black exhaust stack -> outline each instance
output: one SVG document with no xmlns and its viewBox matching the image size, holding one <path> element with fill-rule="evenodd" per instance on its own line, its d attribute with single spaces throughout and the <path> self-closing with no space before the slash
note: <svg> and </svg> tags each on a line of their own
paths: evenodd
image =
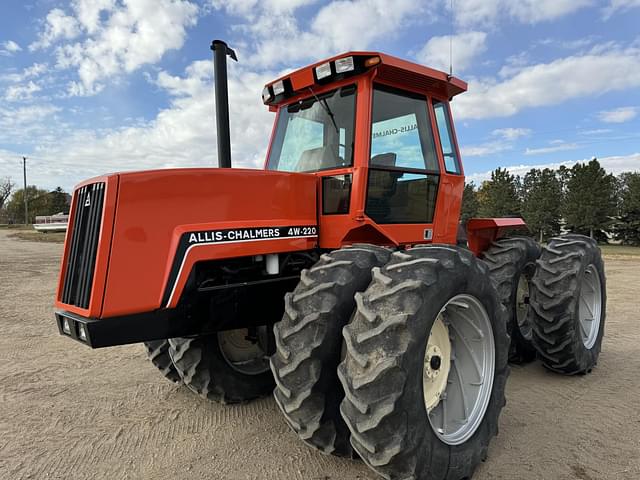
<svg viewBox="0 0 640 480">
<path fill-rule="evenodd" d="M 228 97 L 227 66 L 226 56 L 229 55 L 233 60 L 237 61 L 236 53 L 223 41 L 219 40 L 214 40 L 211 45 L 211 49 L 214 53 L 214 81 L 217 134 L 218 160 L 219 168 L 231 168 L 231 154 Z"/>
</svg>

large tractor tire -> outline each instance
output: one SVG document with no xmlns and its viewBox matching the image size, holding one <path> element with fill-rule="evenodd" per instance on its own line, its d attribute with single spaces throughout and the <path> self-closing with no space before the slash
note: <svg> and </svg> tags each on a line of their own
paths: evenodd
<svg viewBox="0 0 640 480">
<path fill-rule="evenodd" d="M 352 457 L 353 453 L 349 438 L 349 431 L 340 415 L 340 406 L 344 393 L 337 377 L 336 369 L 341 359 L 342 343 L 342 329 L 350 319 L 355 309 L 354 294 L 365 289 L 370 284 L 372 267 L 384 265 L 388 261 L 391 250 L 371 245 L 356 245 L 322 255 L 319 261 L 311 268 L 302 272 L 300 281 L 294 291 L 285 296 L 285 311 L 282 321 L 275 325 L 276 353 L 271 359 L 271 367 L 276 383 L 274 394 L 276 402 L 290 427 L 308 444 L 327 454 Z"/>
<path fill-rule="evenodd" d="M 582 235 L 570 234 L 551 239 L 548 245 L 543 251 L 532 281 L 530 313 L 533 327 L 533 342 L 545 367 L 556 372 L 569 375 L 589 372 L 596 365 L 601 348 L 606 312 L 606 282 L 604 268 L 600 250 L 595 240 Z"/>
<path fill-rule="evenodd" d="M 541 247 L 535 240 L 525 237 L 515 237 L 497 240 L 482 256 L 483 260 L 488 264 L 491 274 L 491 278 L 495 285 L 500 299 L 508 312 L 507 330 L 511 338 L 509 357 L 510 362 L 520 364 L 533 361 L 536 357 L 536 350 L 532 342 L 532 330 L 528 315 L 530 296 L 530 289 L 529 285 L 536 269 L 536 260 L 541 256 Z"/>
<path fill-rule="evenodd" d="M 148 358 L 152 363 L 161 373 L 167 379 L 174 383 L 181 383 L 181 378 L 171 360 L 169 353 L 169 343 L 167 339 L 147 342 L 144 343 Z"/>
<path fill-rule="evenodd" d="M 264 347 L 256 338 L 250 338 L 247 328 L 219 332 L 215 334 L 190 338 L 173 338 L 169 340 L 171 358 L 182 380 L 189 389 L 206 399 L 225 404 L 240 403 L 268 395 L 273 389 L 273 381 Z"/>
<path fill-rule="evenodd" d="M 505 403 L 505 387 L 508 374 L 509 338 L 506 331 L 506 312 L 490 279 L 487 265 L 459 247 L 438 245 L 394 253 L 390 262 L 381 269 L 374 269 L 373 282 L 363 294 L 357 294 L 357 313 L 343 331 L 347 353 L 337 372 L 346 392 L 340 410 L 349 427 L 353 447 L 367 464 L 387 479 L 442 480 L 459 480 L 471 477 L 477 465 L 486 458 L 490 439 L 498 433 L 498 417 Z"/>
</svg>

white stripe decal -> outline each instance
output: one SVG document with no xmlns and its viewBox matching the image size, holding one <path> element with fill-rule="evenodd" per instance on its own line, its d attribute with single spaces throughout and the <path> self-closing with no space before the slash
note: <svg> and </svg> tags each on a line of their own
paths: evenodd
<svg viewBox="0 0 640 480">
<path fill-rule="evenodd" d="M 197 247 L 211 245 L 215 245 L 235 243 L 240 243 L 261 241 L 294 239 L 307 238 L 316 238 L 319 236 L 317 235 L 304 235 L 296 236 L 278 237 L 263 239 L 234 240 L 228 241 L 215 241 L 203 243 L 198 243 L 190 245 L 185 252 L 177 275 L 168 301 L 166 307 L 167 309 L 171 305 L 179 279 L 180 279 L 185 262 L 189 252 L 192 248 Z"/>
</svg>

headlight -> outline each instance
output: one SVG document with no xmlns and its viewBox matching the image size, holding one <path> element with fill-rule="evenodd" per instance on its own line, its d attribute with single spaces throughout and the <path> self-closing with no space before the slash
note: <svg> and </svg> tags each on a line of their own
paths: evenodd
<svg viewBox="0 0 640 480">
<path fill-rule="evenodd" d="M 265 103 L 269 102 L 272 98 L 272 95 L 270 90 L 268 86 L 265 86 L 262 92 L 262 98 L 264 103 Z"/>
<path fill-rule="evenodd" d="M 274 96 L 275 96 L 279 95 L 285 92 L 285 89 L 283 81 L 279 81 L 273 84 L 273 90 Z"/>
<path fill-rule="evenodd" d="M 327 63 L 320 65 L 317 67 L 315 69 L 316 76 L 318 80 L 325 78 L 331 75 L 331 67 L 330 63 L 327 62 Z"/>
<path fill-rule="evenodd" d="M 336 73 L 342 73 L 352 71 L 354 70 L 354 60 L 351 56 L 336 60 L 335 63 Z"/>
</svg>

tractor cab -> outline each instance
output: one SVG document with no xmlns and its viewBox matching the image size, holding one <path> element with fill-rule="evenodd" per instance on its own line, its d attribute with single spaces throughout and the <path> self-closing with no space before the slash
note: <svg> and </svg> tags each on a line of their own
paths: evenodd
<svg viewBox="0 0 640 480">
<path fill-rule="evenodd" d="M 321 236 L 320 243 L 328 247 L 376 237 L 380 242 L 397 245 L 429 240 L 449 242 L 456 238 L 457 222 L 446 222 L 447 218 L 458 218 L 464 179 L 449 109 L 449 99 L 466 90 L 466 84 L 441 72 L 379 53 L 350 52 L 296 71 L 264 87 L 263 100 L 277 116 L 265 168 L 278 171 L 312 173 L 320 177 L 319 202 L 320 230 L 329 234 Z"/>
</svg>

